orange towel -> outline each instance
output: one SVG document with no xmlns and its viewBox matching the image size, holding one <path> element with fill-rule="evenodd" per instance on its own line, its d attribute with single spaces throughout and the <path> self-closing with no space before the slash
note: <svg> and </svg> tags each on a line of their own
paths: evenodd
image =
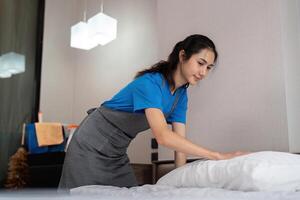
<svg viewBox="0 0 300 200">
<path fill-rule="evenodd" d="M 62 125 L 59 123 L 35 123 L 36 133 L 38 143 L 39 147 L 51 145 L 56 145 L 61 144 L 64 140 L 63 136 Z"/>
</svg>

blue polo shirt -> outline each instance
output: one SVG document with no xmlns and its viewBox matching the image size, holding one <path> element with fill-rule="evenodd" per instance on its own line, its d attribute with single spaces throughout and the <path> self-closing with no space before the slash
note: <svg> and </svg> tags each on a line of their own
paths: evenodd
<svg viewBox="0 0 300 200">
<path fill-rule="evenodd" d="M 176 122 L 186 123 L 186 115 L 188 98 L 187 95 L 187 88 L 183 86 L 177 89 L 174 94 L 171 93 L 170 88 L 168 83 L 164 77 L 161 73 L 147 73 L 132 81 L 125 87 L 118 92 L 111 100 L 105 101 L 102 105 L 109 108 L 122 111 L 129 112 L 139 112 L 144 113 L 144 109 L 149 108 L 157 108 L 161 110 L 164 114 L 168 114 L 171 110 L 177 95 L 179 99 L 175 108 L 171 114 L 166 118 L 167 123 Z"/>
</svg>

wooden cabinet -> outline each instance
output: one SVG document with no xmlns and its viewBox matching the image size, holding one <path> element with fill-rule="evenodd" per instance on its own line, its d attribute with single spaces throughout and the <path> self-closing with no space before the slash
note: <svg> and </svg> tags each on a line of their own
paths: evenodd
<svg viewBox="0 0 300 200">
<path fill-rule="evenodd" d="M 30 179 L 26 187 L 33 188 L 57 188 L 59 183 L 65 154 L 64 152 L 60 152 L 56 153 L 34 154 L 28 155 L 29 173 Z M 148 184 L 152 184 L 152 164 L 140 164 L 132 163 L 131 165 L 135 174 L 137 181 L 139 185 Z"/>
<path fill-rule="evenodd" d="M 27 187 L 34 188 L 55 188 L 58 186 L 61 174 L 65 153 L 63 152 L 58 152 L 56 153 L 32 154 L 28 155 L 29 175 L 29 181 L 27 185 Z"/>
</svg>

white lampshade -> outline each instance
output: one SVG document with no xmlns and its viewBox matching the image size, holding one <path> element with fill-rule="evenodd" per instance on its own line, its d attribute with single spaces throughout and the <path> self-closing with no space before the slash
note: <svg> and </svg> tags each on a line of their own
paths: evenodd
<svg viewBox="0 0 300 200">
<path fill-rule="evenodd" d="M 7 53 L 1 56 L 0 61 L 0 77 L 2 78 L 6 78 L 11 77 L 12 74 L 16 74 L 25 72 L 25 56 L 23 55 L 12 52 L 8 53 Z"/>
<path fill-rule="evenodd" d="M 115 39 L 117 35 L 117 20 L 101 12 L 97 14 L 88 20 L 88 24 L 90 33 L 90 36 L 92 40 L 99 44 L 104 45 Z"/>
<path fill-rule="evenodd" d="M 13 75 L 9 72 L 1 72 L 0 70 L 0 78 L 9 78 Z"/>
<path fill-rule="evenodd" d="M 88 24 L 84 22 L 79 22 L 71 27 L 71 39 L 70 44 L 71 42 L 71 47 L 87 50 L 89 50 L 97 46 L 98 44 L 96 41 L 92 40 L 93 39 L 88 36 L 90 35 L 89 30 Z"/>
</svg>

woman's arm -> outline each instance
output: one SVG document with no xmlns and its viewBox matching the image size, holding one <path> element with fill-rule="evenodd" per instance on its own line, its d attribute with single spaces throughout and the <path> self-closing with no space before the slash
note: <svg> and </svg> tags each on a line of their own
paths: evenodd
<svg viewBox="0 0 300 200">
<path fill-rule="evenodd" d="M 156 108 L 148 108 L 144 110 L 150 127 L 158 143 L 159 144 L 171 149 L 184 153 L 197 156 L 215 160 L 224 159 L 228 159 L 237 156 L 245 154 L 242 152 L 227 153 L 223 154 L 216 152 L 210 150 L 197 145 L 188 140 L 182 136 L 178 134 L 174 134 L 174 132 L 168 128 L 167 123 L 163 114 L 161 110 Z"/>
<path fill-rule="evenodd" d="M 185 124 L 176 122 L 173 122 L 172 125 L 172 131 L 181 136 L 185 138 L 186 134 L 186 131 Z M 184 153 L 177 151 L 174 152 L 175 167 L 177 168 L 184 165 L 185 163 L 186 165 L 186 155 Z"/>
</svg>

